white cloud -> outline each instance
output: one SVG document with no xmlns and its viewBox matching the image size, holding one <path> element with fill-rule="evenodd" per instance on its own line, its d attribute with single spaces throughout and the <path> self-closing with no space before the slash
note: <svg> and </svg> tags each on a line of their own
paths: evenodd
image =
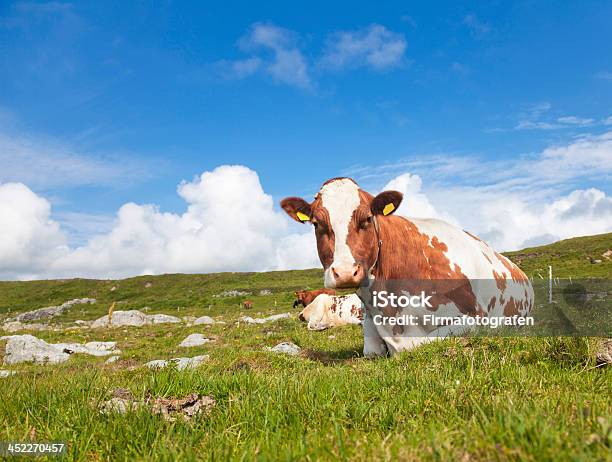
<svg viewBox="0 0 612 462">
<path fill-rule="evenodd" d="M 402 63 L 407 45 L 403 34 L 390 31 L 382 25 L 376 24 L 357 30 L 336 32 L 327 37 L 325 48 L 317 62 L 318 66 L 312 67 L 303 51 L 300 38 L 296 32 L 268 23 L 253 23 L 247 34 L 238 41 L 239 48 L 244 52 L 250 54 L 248 58 L 235 60 L 222 60 L 216 63 L 218 69 L 224 78 L 233 79 L 242 79 L 258 74 L 268 75 L 274 82 L 309 90 L 316 86 L 312 74 L 313 70 L 319 73 L 346 68 L 366 67 L 375 70 L 380 71 L 395 67 Z"/>
<path fill-rule="evenodd" d="M 412 175 L 409 173 L 404 173 L 389 181 L 381 190 L 395 190 L 403 193 L 404 197 L 397 211 L 398 214 L 406 216 L 418 217 L 443 218 L 436 210 L 427 197 L 421 190 L 422 186 L 422 179 L 417 175 Z"/>
<path fill-rule="evenodd" d="M 592 125 L 595 121 L 594 119 L 590 118 L 581 118 L 574 116 L 567 116 L 563 117 L 559 117 L 557 120 L 559 123 L 571 125 L 586 126 Z"/>
<path fill-rule="evenodd" d="M 319 266 L 312 228 L 290 221 L 262 188 L 257 173 L 243 166 L 224 165 L 179 185 L 177 191 L 187 206 L 183 213 L 167 213 L 152 205 L 129 203 L 122 206 L 114 219 L 103 218 L 103 229 L 78 247 L 69 247 L 68 232 L 80 216 L 52 218 L 50 203 L 20 183 L 0 184 L 0 225 L 4 232 L 0 244 L 0 278 L 84 277 L 121 277 L 139 274 L 178 272 L 254 271 L 314 267 Z M 442 156 L 375 169 L 376 175 L 389 175 L 383 189 L 400 190 L 406 195 L 398 213 L 409 216 L 436 217 L 449 221 L 482 237 L 499 250 L 511 250 L 551 242 L 557 239 L 612 231 L 612 197 L 600 188 L 570 187 L 579 180 L 606 179 L 612 174 L 612 131 L 599 136 L 584 137 L 566 145 L 549 147 L 537 156 L 510 161 L 479 161 L 469 158 Z M 375 193 L 380 187 L 370 187 L 357 176 L 363 187 Z"/>
<path fill-rule="evenodd" d="M 223 61 L 219 63 L 226 77 L 241 79 L 248 77 L 256 73 L 262 66 L 262 60 L 257 57 L 247 58 L 247 59 L 231 61 Z"/>
<path fill-rule="evenodd" d="M 612 116 L 610 116 L 608 117 L 601 122 L 605 125 L 612 125 Z"/>
<path fill-rule="evenodd" d="M 612 231 L 612 198 L 600 190 L 592 188 L 585 190 L 575 190 L 568 194 L 547 202 L 540 202 L 524 195 L 513 193 L 506 194 L 502 193 L 491 195 L 485 201 L 471 202 L 471 207 L 456 207 L 456 202 L 474 199 L 476 191 L 463 195 L 458 191 L 449 194 L 450 201 L 446 207 L 452 207 L 458 220 L 465 229 L 475 232 L 499 250 L 515 250 L 531 245 L 539 245 L 570 237 L 608 232 Z"/>
<path fill-rule="evenodd" d="M 0 223 L 3 228 L 3 239 L 0 244 L 0 278 L 75 277 L 122 277 L 139 274 L 154 274 L 174 272 L 248 271 L 310 267 L 319 266 L 314 238 L 307 228 L 299 228 L 299 232 L 293 232 L 288 218 L 274 207 L 272 198 L 262 190 L 257 173 L 245 167 L 225 165 L 204 173 L 192 181 L 180 183 L 177 194 L 186 202 L 187 208 L 183 214 L 163 213 L 157 206 L 128 203 L 120 208 L 110 230 L 94 235 L 82 246 L 70 249 L 66 244 L 67 238 L 57 222 L 50 220 L 50 204 L 21 184 L 0 185 Z"/>
<path fill-rule="evenodd" d="M 426 160 L 407 160 L 373 169 L 361 168 L 352 170 L 360 183 L 371 183 L 374 178 L 391 178 L 383 188 L 403 191 L 406 197 L 399 211 L 402 215 L 439 217 L 475 233 L 500 250 L 514 250 L 530 245 L 539 245 L 574 236 L 594 234 L 612 231 L 612 198 L 604 191 L 593 188 L 587 189 L 571 187 L 598 179 L 604 182 L 612 176 L 612 131 L 598 136 L 583 137 L 565 145 L 551 146 L 537 155 L 506 161 L 494 161 L 454 156 L 432 156 Z M 409 172 L 396 176 L 398 171 Z"/>
<path fill-rule="evenodd" d="M 5 183 L 0 185 L 0 225 L 2 229 L 2 237 L 0 241 L 0 278 L 13 277 L 17 275 L 24 277 L 31 277 L 45 270 L 54 260 L 67 252 L 65 237 L 61 231 L 58 224 L 50 219 L 51 206 L 47 200 L 38 196 L 22 183 Z"/>
<path fill-rule="evenodd" d="M 470 14 L 465 16 L 463 20 L 463 24 L 467 26 L 473 36 L 477 38 L 481 38 L 485 35 L 490 31 L 490 26 L 480 20 L 479 20 L 477 16 L 473 14 Z"/>
<path fill-rule="evenodd" d="M 547 122 L 536 121 L 524 120 L 520 120 L 514 128 L 515 130 L 536 129 L 548 130 L 561 128 L 563 125 Z"/>
<path fill-rule="evenodd" d="M 66 143 L 62 143 L 50 138 L 45 138 L 21 134 L 0 132 L 0 182 L 23 182 L 32 187 L 41 188 L 60 186 L 72 186 L 96 184 L 109 184 L 123 181 L 127 178 L 138 179 L 148 174 L 138 161 L 130 160 L 123 156 L 86 153 Z"/>
<path fill-rule="evenodd" d="M 378 24 L 373 24 L 365 28 L 353 31 L 341 31 L 331 35 L 328 39 L 326 49 L 321 60 L 322 67 L 334 69 L 365 66 L 375 70 L 382 70 L 399 65 L 404 57 L 407 44 L 403 34 L 393 32 Z"/>
<path fill-rule="evenodd" d="M 306 58 L 298 47 L 298 37 L 294 32 L 271 24 L 263 23 L 254 23 L 249 31 L 239 42 L 239 46 L 243 51 L 256 54 L 246 59 L 220 62 L 224 75 L 235 78 L 244 78 L 261 71 L 268 75 L 276 82 L 298 87 L 304 89 L 310 89 L 312 85 Z"/>
<path fill-rule="evenodd" d="M 562 116 L 555 119 L 549 117 L 545 117 L 553 106 L 548 102 L 527 105 L 524 110 L 519 114 L 519 122 L 514 126 L 513 130 L 553 130 L 592 126 L 600 123 L 594 119 L 574 116 Z M 605 120 L 601 123 L 605 124 Z"/>
<path fill-rule="evenodd" d="M 610 176 L 612 172 L 612 132 L 608 132 L 598 136 L 586 136 L 567 145 L 547 147 L 535 161 L 523 163 L 523 171 L 533 179 L 545 180 L 559 182 L 586 176 Z"/>
</svg>

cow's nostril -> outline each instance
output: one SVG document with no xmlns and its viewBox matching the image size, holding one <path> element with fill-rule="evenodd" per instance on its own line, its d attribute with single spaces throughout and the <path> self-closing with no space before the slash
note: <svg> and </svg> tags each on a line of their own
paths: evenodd
<svg viewBox="0 0 612 462">
<path fill-rule="evenodd" d="M 360 265 L 357 265 L 355 270 L 353 274 L 353 277 L 357 277 L 357 276 L 359 273 L 361 269 Z"/>
<path fill-rule="evenodd" d="M 333 274 L 336 279 L 340 278 L 339 277 L 339 276 L 334 267 L 331 268 Z"/>
</svg>

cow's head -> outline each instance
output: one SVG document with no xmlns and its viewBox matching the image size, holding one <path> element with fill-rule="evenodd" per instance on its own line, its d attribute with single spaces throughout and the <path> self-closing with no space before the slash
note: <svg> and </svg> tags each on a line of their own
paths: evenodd
<svg viewBox="0 0 612 462">
<path fill-rule="evenodd" d="M 376 262 L 378 247 L 376 232 L 373 221 L 373 216 L 382 216 L 391 214 L 398 208 L 403 195 L 396 191 L 385 191 L 375 197 L 359 188 L 351 178 L 336 178 L 325 182 L 311 204 L 301 198 L 293 197 L 286 198 L 281 201 L 281 206 L 292 218 L 301 223 L 309 222 L 314 226 L 319 257 L 325 270 L 324 285 L 329 288 L 350 288 L 359 287 L 368 276 L 367 272 Z"/>
<path fill-rule="evenodd" d="M 328 314 L 326 311 L 326 305 L 320 300 L 321 303 L 317 303 L 313 302 L 308 305 L 299 313 L 298 317 L 301 321 L 306 322 L 309 330 L 316 330 L 314 331 L 324 330 L 331 327 L 328 318 Z"/>
</svg>

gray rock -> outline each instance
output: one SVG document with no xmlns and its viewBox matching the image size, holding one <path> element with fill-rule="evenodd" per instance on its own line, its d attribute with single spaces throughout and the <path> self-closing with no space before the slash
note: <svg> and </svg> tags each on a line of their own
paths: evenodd
<svg viewBox="0 0 612 462">
<path fill-rule="evenodd" d="M 186 337 L 179 345 L 181 347 L 193 347 L 200 346 L 206 343 L 211 342 L 211 339 L 207 338 L 202 334 L 194 333 Z"/>
<path fill-rule="evenodd" d="M 260 290 L 259 295 L 262 296 L 272 295 L 272 291 L 268 289 L 262 289 L 264 290 Z"/>
<path fill-rule="evenodd" d="M 15 371 L 7 370 L 0 370 L 0 378 L 5 378 L 16 374 L 16 372 Z"/>
<path fill-rule="evenodd" d="M 607 366 L 612 365 L 612 339 L 606 339 L 599 348 L 596 353 L 596 363 L 598 367 Z"/>
<path fill-rule="evenodd" d="M 66 310 L 77 304 L 88 304 L 95 303 L 97 300 L 90 298 L 84 298 L 80 299 L 74 299 L 66 302 L 61 305 L 42 308 L 17 315 L 14 320 L 22 322 L 23 321 L 31 321 L 49 318 L 62 314 Z"/>
<path fill-rule="evenodd" d="M 50 329 L 47 324 L 37 323 L 28 323 L 26 324 L 19 321 L 10 321 L 3 324 L 2 327 L 3 330 L 10 333 L 17 332 L 23 330 L 33 330 L 38 331 Z"/>
<path fill-rule="evenodd" d="M 153 360 L 146 363 L 145 366 L 151 369 L 160 369 L 168 366 L 169 365 L 169 361 L 165 360 Z"/>
<path fill-rule="evenodd" d="M 213 295 L 213 297 L 230 297 L 245 296 L 250 295 L 253 293 L 247 291 L 231 290 L 227 290 L 217 295 Z"/>
<path fill-rule="evenodd" d="M 116 311 L 112 313 L 111 322 L 109 325 L 109 316 L 106 315 L 94 321 L 91 326 L 92 328 L 109 327 L 134 326 L 136 327 L 145 325 L 147 322 L 147 316 L 143 313 L 137 310 L 131 310 L 127 311 Z"/>
<path fill-rule="evenodd" d="M 181 319 L 177 317 L 169 315 L 163 314 L 154 314 L 152 315 L 148 315 L 147 318 L 147 323 L 155 324 L 170 323 L 180 323 Z"/>
<path fill-rule="evenodd" d="M 32 362 L 42 364 L 55 364 L 67 361 L 72 353 L 79 353 L 97 356 L 106 356 L 119 352 L 115 348 L 116 342 L 90 342 L 85 344 L 69 343 L 50 344 L 29 334 L 0 337 L 3 340 L 7 340 L 5 351 L 4 364 L 15 364 L 25 362 Z"/>
<path fill-rule="evenodd" d="M 272 348 L 268 347 L 267 349 L 272 352 L 286 354 L 290 355 L 295 356 L 299 355 L 301 351 L 300 347 L 291 342 L 282 342 Z"/>
<path fill-rule="evenodd" d="M 215 320 L 212 317 L 208 316 L 201 316 L 193 321 L 193 325 L 211 324 L 215 324 Z"/>
<path fill-rule="evenodd" d="M 209 355 L 202 355 L 198 356 L 195 356 L 191 358 L 182 357 L 180 358 L 175 358 L 168 360 L 154 360 L 149 362 L 144 365 L 151 369 L 159 369 L 164 368 L 172 364 L 176 365 L 176 369 L 180 371 L 186 369 L 190 369 L 195 368 L 205 361 L 209 359 Z"/>
<path fill-rule="evenodd" d="M 240 318 L 240 320 L 249 324 L 261 324 L 276 321 L 280 319 L 288 318 L 292 317 L 290 313 L 279 314 L 270 316 L 265 318 L 253 318 L 248 316 L 244 316 Z"/>
<path fill-rule="evenodd" d="M 119 360 L 120 358 L 120 356 L 118 355 L 114 355 L 110 357 L 105 361 L 105 364 L 110 364 L 115 362 Z"/>
<path fill-rule="evenodd" d="M 134 411 L 138 410 L 142 406 L 139 402 L 126 399 L 118 397 L 114 397 L 109 400 L 105 401 L 100 404 L 99 411 L 102 414 L 110 414 L 114 413 L 123 414 L 127 413 L 129 411 Z"/>
<path fill-rule="evenodd" d="M 94 356 L 108 356 L 114 353 L 118 353 L 120 351 L 116 349 L 116 342 L 94 342 L 96 341 L 83 344 L 71 343 L 64 343 L 52 344 L 55 347 L 71 353 L 77 353 L 88 354 Z"/>
<path fill-rule="evenodd" d="M 159 314 L 147 315 L 138 310 L 129 310 L 127 311 L 116 311 L 112 313 L 111 323 L 107 322 L 110 316 L 106 315 L 94 321 L 91 325 L 92 328 L 113 327 L 120 327 L 127 326 L 138 327 L 150 324 L 175 323 L 180 323 L 181 319 L 177 317 L 164 314 Z"/>
</svg>

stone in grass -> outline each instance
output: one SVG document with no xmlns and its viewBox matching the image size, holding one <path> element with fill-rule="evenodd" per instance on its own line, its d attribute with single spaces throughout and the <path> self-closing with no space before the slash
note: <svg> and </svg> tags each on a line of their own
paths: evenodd
<svg viewBox="0 0 612 462">
<path fill-rule="evenodd" d="M 22 330 L 34 330 L 38 331 L 51 329 L 48 324 L 38 323 L 23 323 L 19 321 L 9 321 L 2 324 L 2 329 L 7 332 L 12 333 Z"/>
<path fill-rule="evenodd" d="M 0 378 L 5 378 L 13 375 L 17 372 L 9 370 L 8 370 L 0 370 Z"/>
<path fill-rule="evenodd" d="M 193 347 L 200 346 L 206 343 L 211 342 L 211 339 L 207 338 L 202 334 L 194 333 L 186 337 L 179 345 L 181 347 Z"/>
<path fill-rule="evenodd" d="M 200 414 L 208 414 L 216 404 L 215 399 L 211 396 L 207 395 L 201 396 L 196 393 L 192 393 L 183 398 L 155 398 L 152 402 L 151 412 L 155 415 L 161 415 L 164 420 L 170 421 L 174 421 L 180 418 L 183 420 L 188 420 Z"/>
<path fill-rule="evenodd" d="M 141 406 L 143 404 L 135 400 L 130 390 L 122 388 L 115 388 L 112 393 L 112 398 L 99 404 L 99 410 L 101 414 L 108 414 L 115 413 L 124 414 L 130 411 L 137 411 Z"/>
<path fill-rule="evenodd" d="M 105 361 L 105 364 L 111 364 L 119 360 L 120 358 L 120 356 L 119 355 L 115 355 L 110 357 Z"/>
<path fill-rule="evenodd" d="M 17 315 L 14 320 L 22 322 L 23 321 L 30 321 L 43 319 L 53 317 L 62 314 L 66 310 L 77 304 L 91 304 L 96 303 L 96 300 L 91 298 L 84 298 L 82 299 L 74 299 L 66 302 L 61 305 L 42 308 Z"/>
<path fill-rule="evenodd" d="M 267 347 L 268 351 L 296 356 L 300 354 L 302 350 L 298 346 L 291 342 L 283 342 L 273 347 Z"/>
<path fill-rule="evenodd" d="M 215 324 L 216 321 L 211 317 L 209 316 L 201 316 L 193 321 L 193 325 L 198 325 Z"/>
<path fill-rule="evenodd" d="M 31 335 L 16 335 L 0 337 L 0 339 L 8 341 L 6 342 L 4 364 L 15 364 L 25 362 L 32 362 L 40 364 L 55 364 L 63 362 L 69 359 L 70 355 L 74 353 L 82 353 L 97 356 L 108 356 L 120 351 L 115 349 L 116 342 L 89 342 L 84 344 L 70 343 L 65 343 L 51 344 L 46 342 Z"/>
<path fill-rule="evenodd" d="M 111 327 L 132 326 L 137 327 L 145 325 L 147 322 L 147 315 L 137 310 L 131 310 L 127 311 L 119 311 L 113 312 L 109 324 L 109 316 L 106 315 L 94 321 L 91 326 L 92 328 Z"/>
<path fill-rule="evenodd" d="M 189 358 L 185 357 L 178 358 L 174 358 L 169 360 L 154 360 L 146 363 L 145 366 L 149 368 L 155 370 L 164 368 L 174 364 L 179 371 L 187 369 L 191 369 L 195 368 L 201 364 L 209 359 L 209 355 L 200 355 Z"/>
<path fill-rule="evenodd" d="M 270 316 L 265 318 L 253 318 L 248 316 L 244 316 L 239 319 L 248 324 L 261 324 L 276 321 L 280 319 L 288 318 L 292 317 L 290 313 L 279 314 Z"/>
<path fill-rule="evenodd" d="M 153 324 L 172 323 L 180 323 L 181 319 L 177 317 L 169 315 L 163 314 L 155 314 L 147 316 L 147 320 L 148 322 Z"/>
<path fill-rule="evenodd" d="M 606 339 L 596 353 L 596 365 L 599 367 L 608 366 L 612 365 L 612 339 Z"/>
<path fill-rule="evenodd" d="M 201 396 L 196 393 L 192 393 L 182 398 L 164 398 L 160 397 L 154 398 L 149 395 L 143 400 L 136 400 L 128 389 L 118 388 L 113 391 L 111 399 L 103 402 L 98 406 L 100 413 L 105 414 L 115 413 L 124 414 L 130 411 L 135 411 L 141 409 L 147 409 L 154 415 L 159 415 L 165 420 L 170 421 L 174 421 L 179 418 L 186 421 L 201 414 L 209 414 L 212 409 L 216 404 L 215 400 L 212 396 L 206 395 Z"/>
<path fill-rule="evenodd" d="M 164 314 L 159 314 L 147 315 L 138 310 L 130 310 L 126 311 L 117 311 L 113 312 L 109 323 L 109 316 L 106 315 L 94 321 L 91 325 L 92 328 L 113 327 L 120 327 L 127 326 L 138 327 L 150 324 L 175 323 L 180 323 L 181 319 L 177 317 Z"/>
</svg>

